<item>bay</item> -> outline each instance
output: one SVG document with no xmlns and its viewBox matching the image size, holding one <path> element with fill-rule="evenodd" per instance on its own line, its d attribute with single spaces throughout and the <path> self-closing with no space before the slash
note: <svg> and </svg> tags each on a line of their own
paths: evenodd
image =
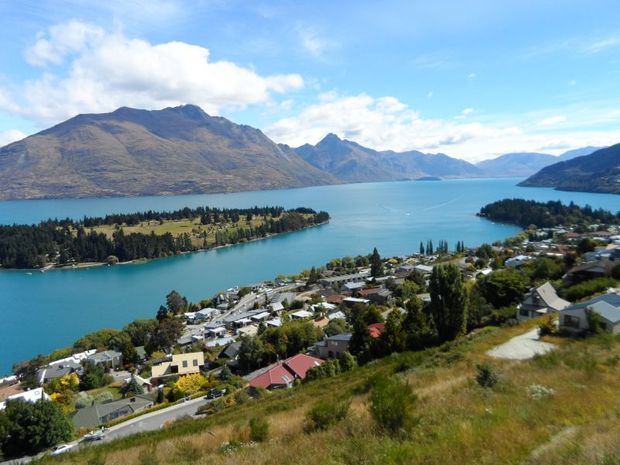
<svg viewBox="0 0 620 465">
<path fill-rule="evenodd" d="M 408 254 L 419 251 L 419 242 L 447 240 L 451 248 L 461 239 L 467 247 L 501 240 L 518 232 L 520 228 L 492 222 L 476 217 L 480 207 L 495 200 L 515 197 L 539 200 L 559 200 L 616 211 L 620 210 L 620 197 L 612 195 L 554 191 L 550 189 L 516 187 L 521 178 L 372 183 L 242 193 L 155 197 L 43 200 L 0 202 L 0 224 L 33 223 L 49 218 L 99 216 L 111 213 L 178 209 L 186 206 L 241 207 L 281 205 L 287 208 L 302 206 L 328 211 L 332 218 L 329 224 L 312 229 L 211 251 L 156 260 L 141 264 L 73 270 L 56 270 L 48 272 L 0 271 L 0 373 L 9 372 L 12 363 L 68 345 L 85 333 L 106 327 L 118 328 L 135 319 L 152 317 L 170 289 L 176 289 L 193 301 L 211 297 L 217 290 L 273 278 L 279 274 L 291 274 L 345 255 L 368 254 L 375 245 L 383 256 Z"/>
</svg>

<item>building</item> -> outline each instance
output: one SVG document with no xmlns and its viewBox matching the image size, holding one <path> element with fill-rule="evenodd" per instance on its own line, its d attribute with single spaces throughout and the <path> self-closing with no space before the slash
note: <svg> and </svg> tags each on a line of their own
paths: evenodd
<svg viewBox="0 0 620 465">
<path fill-rule="evenodd" d="M 391 296 L 391 292 L 387 289 L 381 288 L 371 288 L 369 289 L 364 289 L 358 292 L 359 297 L 367 299 L 374 304 L 381 305 L 385 304 L 389 300 Z"/>
<path fill-rule="evenodd" d="M 81 364 L 73 360 L 68 360 L 60 363 L 53 363 L 44 368 L 40 369 L 37 373 L 37 378 L 40 385 L 45 384 L 55 379 L 72 373 L 76 373 L 80 374 L 83 368 Z"/>
<path fill-rule="evenodd" d="M 551 284 L 547 282 L 537 288 L 532 288 L 526 295 L 522 303 L 518 306 L 517 317 L 519 320 L 523 320 L 536 317 L 550 313 L 556 313 L 570 306 L 570 302 L 560 298 Z"/>
<path fill-rule="evenodd" d="M 122 367 L 122 354 L 119 352 L 111 350 L 104 351 L 98 352 L 87 357 L 86 361 L 95 365 L 101 365 L 109 369 L 117 369 Z"/>
<path fill-rule="evenodd" d="M 348 298 L 343 299 L 343 303 L 347 306 L 352 307 L 357 304 L 368 305 L 370 302 L 370 300 L 361 298 L 352 297 L 348 297 Z"/>
<path fill-rule="evenodd" d="M 364 271 L 358 273 L 341 275 L 339 276 L 334 276 L 323 278 L 320 281 L 321 284 L 327 287 L 334 286 L 340 286 L 346 283 L 355 282 L 365 282 L 370 276 L 370 271 Z"/>
<path fill-rule="evenodd" d="M 559 328 L 561 332 L 572 334 L 583 334 L 590 330 L 588 314 L 589 311 L 598 314 L 607 331 L 613 334 L 620 334 L 620 295 L 615 293 L 609 293 L 584 302 L 572 305 L 561 311 L 559 321 Z"/>
<path fill-rule="evenodd" d="M 20 392 L 7 396 L 5 400 L 0 403 L 0 412 L 6 408 L 6 402 L 16 400 L 20 400 L 25 402 L 34 403 L 40 400 L 49 400 L 50 398 L 45 392 L 42 388 L 37 388 L 21 392 Z"/>
<path fill-rule="evenodd" d="M 304 354 L 298 354 L 265 370 L 263 370 L 256 376 L 249 380 L 250 386 L 254 388 L 273 389 L 291 388 L 296 379 L 304 380 L 309 369 L 319 366 L 324 362 L 321 359 Z"/>
<path fill-rule="evenodd" d="M 369 333 L 372 338 L 376 339 L 380 337 L 385 328 L 385 324 L 383 323 L 375 323 L 368 326 Z"/>
<path fill-rule="evenodd" d="M 203 352 L 194 352 L 190 353 L 174 354 L 171 361 L 162 363 L 158 365 L 154 365 L 152 369 L 151 383 L 155 384 L 159 381 L 168 377 L 185 375 L 198 373 L 203 369 L 205 364 Z"/>
<path fill-rule="evenodd" d="M 154 402 L 152 396 L 147 394 L 132 397 L 86 407 L 78 410 L 73 418 L 73 422 L 77 428 L 90 428 L 100 426 L 118 418 L 130 415 L 153 406 Z"/>
<path fill-rule="evenodd" d="M 514 268 L 519 267 L 529 262 L 535 258 L 525 255 L 517 255 L 519 256 L 512 257 L 506 260 L 504 263 L 505 266 Z"/>
<path fill-rule="evenodd" d="M 331 358 L 338 358 L 345 352 L 349 351 L 349 346 L 352 335 L 351 333 L 343 333 L 328 337 L 316 344 L 314 350 L 315 354 L 324 359 Z"/>
</svg>

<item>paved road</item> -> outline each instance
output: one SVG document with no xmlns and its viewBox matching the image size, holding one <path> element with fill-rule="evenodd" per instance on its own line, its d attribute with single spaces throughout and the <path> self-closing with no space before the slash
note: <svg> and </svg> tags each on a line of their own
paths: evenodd
<svg viewBox="0 0 620 465">
<path fill-rule="evenodd" d="M 488 355 L 495 358 L 518 360 L 526 360 L 532 358 L 536 355 L 546 353 L 556 348 L 555 344 L 540 341 L 537 327 L 523 334 L 515 337 L 505 343 L 495 347 L 487 352 Z"/>
<path fill-rule="evenodd" d="M 102 441 L 97 441 L 88 443 L 77 440 L 68 444 L 75 446 L 71 450 L 75 450 L 86 445 L 95 445 L 103 442 L 107 442 L 134 434 L 149 431 L 157 430 L 163 427 L 167 423 L 188 416 L 193 416 L 199 407 L 210 402 L 202 397 L 180 403 L 161 410 L 140 416 L 109 428 L 107 433 Z M 26 457 L 10 461 L 0 462 L 0 465 L 10 465 L 25 464 L 44 454 L 40 454 L 35 457 Z"/>
</svg>

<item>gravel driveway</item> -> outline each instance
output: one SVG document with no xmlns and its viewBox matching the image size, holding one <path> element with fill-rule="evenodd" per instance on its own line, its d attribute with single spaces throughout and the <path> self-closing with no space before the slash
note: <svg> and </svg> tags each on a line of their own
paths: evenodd
<svg viewBox="0 0 620 465">
<path fill-rule="evenodd" d="M 555 349 L 556 345 L 546 342 L 540 341 L 537 327 L 523 334 L 515 337 L 505 343 L 495 347 L 487 352 L 487 355 L 496 358 L 518 360 L 526 360 L 531 358 L 538 354 L 543 354 Z"/>
</svg>

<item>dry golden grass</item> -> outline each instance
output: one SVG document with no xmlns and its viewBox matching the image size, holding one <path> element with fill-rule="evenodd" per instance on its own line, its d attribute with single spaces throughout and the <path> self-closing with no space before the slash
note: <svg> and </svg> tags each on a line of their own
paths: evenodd
<svg viewBox="0 0 620 465">
<path fill-rule="evenodd" d="M 489 360 L 485 354 L 489 348 L 527 330 L 528 326 L 484 332 L 446 350 L 431 350 L 421 354 L 405 354 L 393 356 L 341 376 L 303 385 L 293 391 L 274 393 L 261 400 L 249 402 L 203 420 L 173 426 L 167 430 L 102 446 L 99 457 L 92 451 L 77 452 L 58 459 L 60 463 L 88 464 L 153 465 L 168 463 L 223 464 L 366 464 L 421 463 L 429 465 L 462 464 L 617 464 L 620 446 L 620 342 L 610 337 L 581 341 L 564 341 L 556 352 L 525 362 Z M 419 398 L 416 410 L 417 424 L 408 440 L 395 440 L 376 433 L 368 411 L 367 396 L 363 387 L 372 376 L 387 376 L 396 373 L 412 384 Z M 303 429 L 305 413 L 316 401 L 348 393 L 353 397 L 348 418 L 326 431 L 307 434 Z M 248 420 L 253 416 L 265 416 L 270 424 L 269 441 L 259 444 L 248 444 Z M 492 389 L 481 388 L 474 381 L 476 365 L 482 361 L 490 363 L 498 371 L 500 382 Z M 533 383 L 553 389 L 552 396 L 535 401 L 527 391 Z M 230 441 L 244 443 L 237 449 L 226 454 L 220 448 Z"/>
</svg>

